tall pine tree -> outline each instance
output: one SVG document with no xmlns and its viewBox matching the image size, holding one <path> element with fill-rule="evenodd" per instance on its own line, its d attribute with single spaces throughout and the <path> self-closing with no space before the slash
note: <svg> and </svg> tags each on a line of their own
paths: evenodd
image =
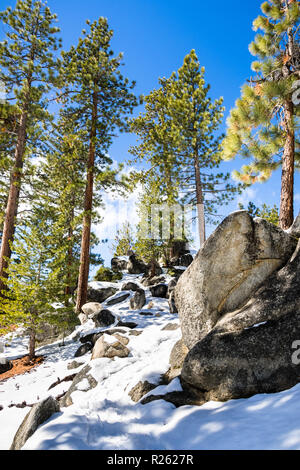
<svg viewBox="0 0 300 470">
<path fill-rule="evenodd" d="M 250 52 L 259 59 L 252 63 L 252 70 L 256 73 L 242 89 L 242 93 L 229 117 L 227 134 L 224 143 L 223 159 L 230 159 L 238 155 L 251 159 L 250 163 L 244 166 L 240 172 L 236 171 L 235 176 L 246 183 L 263 182 L 269 179 L 273 171 L 281 167 L 280 227 L 284 229 L 289 228 L 293 221 L 294 170 L 300 165 L 299 134 L 295 131 L 299 125 L 300 109 L 293 102 L 294 89 L 295 83 L 300 77 L 300 61 L 299 28 L 300 9 L 299 2 L 295 0 L 268 0 L 261 5 L 262 14 L 253 22 L 253 29 L 263 31 L 256 35 L 254 42 L 250 46 Z"/>
<path fill-rule="evenodd" d="M 53 25 L 56 19 L 56 15 L 52 14 L 48 6 L 41 1 L 28 0 L 22 1 L 18 0 L 14 11 L 10 8 L 0 13 L 0 20 L 7 29 L 5 39 L 0 44 L 0 81 L 4 84 L 7 94 L 7 100 L 15 106 L 15 115 L 17 120 L 14 143 L 14 155 L 10 170 L 10 182 L 4 217 L 0 256 L 0 293 L 3 289 L 8 261 L 11 256 L 11 248 L 15 231 L 15 219 L 17 214 L 25 160 L 28 156 L 27 149 L 29 134 L 36 138 L 40 135 L 35 128 L 46 123 L 50 116 L 46 111 L 47 104 L 45 98 L 49 90 L 56 82 L 55 74 L 59 65 L 54 55 L 60 45 L 57 39 L 58 28 Z M 31 135 L 35 129 L 35 136 Z"/>
<path fill-rule="evenodd" d="M 84 131 L 84 137 L 88 147 L 88 154 L 86 162 L 86 179 L 80 265 L 78 282 L 76 310 L 79 312 L 82 306 L 86 302 L 90 259 L 90 243 L 95 179 L 102 180 L 106 178 L 103 174 L 106 165 L 113 163 L 106 153 L 117 131 L 126 129 L 126 116 L 132 112 L 133 107 L 137 104 L 136 99 L 131 90 L 134 85 L 129 83 L 128 79 L 124 78 L 119 70 L 122 58 L 121 54 L 114 58 L 110 45 L 113 32 L 109 27 L 106 19 L 101 17 L 98 21 L 91 23 L 87 21 L 89 32 L 85 31 L 77 46 L 71 48 L 69 52 L 63 54 L 64 64 L 64 74 L 65 80 L 70 86 L 70 92 L 75 115 L 77 115 L 77 128 Z"/>
</svg>

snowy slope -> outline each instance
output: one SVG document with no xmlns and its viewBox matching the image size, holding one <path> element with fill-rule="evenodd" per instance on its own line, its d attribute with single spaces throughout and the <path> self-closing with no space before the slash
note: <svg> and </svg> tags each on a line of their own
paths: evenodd
<svg viewBox="0 0 300 470">
<path fill-rule="evenodd" d="M 176 409 L 174 405 L 161 400 L 144 405 L 134 403 L 127 394 L 140 380 L 158 383 L 162 373 L 166 372 L 169 366 L 169 355 L 174 344 L 181 336 L 180 330 L 161 330 L 167 323 L 178 323 L 178 316 L 170 314 L 166 299 L 154 299 L 147 289 L 147 301 L 154 302 L 150 310 L 146 303 L 144 310 L 152 312 L 154 316 L 142 316 L 137 312 L 129 311 L 129 299 L 108 309 L 123 320 L 136 322 L 142 334 L 137 336 L 126 334 L 129 339 L 130 356 L 126 358 L 98 359 L 90 362 L 90 353 L 75 360 L 92 366 L 91 372 L 99 386 L 87 392 L 84 379 L 80 384 L 80 390 L 72 394 L 73 405 L 63 409 L 40 427 L 22 449 L 45 450 L 77 450 L 82 449 L 91 450 L 112 449 L 116 450 L 149 449 L 185 450 L 192 449 L 300 449 L 300 426 L 297 419 L 300 414 L 300 384 L 289 390 L 277 394 L 259 395 L 246 399 L 229 401 L 225 403 L 209 402 L 202 406 L 184 406 Z M 39 349 L 38 353 L 48 356 L 43 364 L 25 375 L 12 378 L 0 384 L 0 405 L 4 408 L 0 413 L 0 449 L 8 449 L 19 426 L 30 408 L 8 407 L 25 401 L 29 404 L 34 403 L 51 395 L 55 397 L 68 390 L 71 382 L 64 382 L 48 391 L 49 385 L 81 369 L 68 370 L 67 366 L 72 361 L 80 343 L 73 340 L 78 334 L 102 330 L 94 328 L 93 322 L 89 321 L 68 337 L 63 348 L 57 343 Z M 23 354 L 26 350 L 27 339 L 15 337 L 11 345 L 5 349 L 5 356 L 12 358 Z M 175 379 L 167 386 L 160 386 L 150 394 L 160 394 L 182 389 L 179 380 Z M 121 282 L 139 279 L 128 275 Z"/>
</svg>

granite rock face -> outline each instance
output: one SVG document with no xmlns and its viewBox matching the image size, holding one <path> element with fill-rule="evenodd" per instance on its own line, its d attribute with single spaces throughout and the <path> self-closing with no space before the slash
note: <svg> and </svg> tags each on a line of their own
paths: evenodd
<svg viewBox="0 0 300 470">
<path fill-rule="evenodd" d="M 254 219 L 245 211 L 238 211 L 229 215 L 218 227 L 205 243 L 191 264 L 179 279 L 175 289 L 175 301 L 180 319 L 184 342 L 189 349 L 206 336 L 224 315 L 243 306 L 271 274 L 278 270 L 287 263 L 296 248 L 297 240 L 279 228 L 262 219 Z"/>
<path fill-rule="evenodd" d="M 291 257 L 281 269 L 272 273 L 242 306 L 227 312 L 217 321 L 211 330 L 190 348 L 182 367 L 181 376 L 183 387 L 188 390 L 190 389 L 209 400 L 224 400 L 247 397 L 259 393 L 275 393 L 292 387 L 300 381 L 300 240 L 296 249 Z"/>
<path fill-rule="evenodd" d="M 32 436 L 39 426 L 49 419 L 53 414 L 60 411 L 60 407 L 58 401 L 51 396 L 46 399 L 34 405 L 30 411 L 25 417 L 23 421 L 18 429 L 16 433 L 12 444 L 10 450 L 20 450 L 24 445 L 28 439 Z"/>
</svg>

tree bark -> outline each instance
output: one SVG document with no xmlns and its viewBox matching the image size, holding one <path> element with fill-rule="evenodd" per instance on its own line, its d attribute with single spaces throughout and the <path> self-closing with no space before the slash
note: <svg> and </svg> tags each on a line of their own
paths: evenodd
<svg viewBox="0 0 300 470">
<path fill-rule="evenodd" d="M 90 247 L 91 225 L 91 217 L 93 202 L 94 167 L 95 163 L 96 140 L 97 118 L 97 93 L 94 91 L 93 98 L 92 123 L 91 124 L 90 139 L 89 156 L 87 168 L 87 179 L 85 195 L 84 214 L 82 235 L 81 250 L 79 273 L 77 295 L 76 310 L 77 314 L 81 311 L 81 307 L 86 303 L 90 260 Z"/>
<path fill-rule="evenodd" d="M 65 297 L 66 295 L 65 304 L 67 308 L 69 305 L 69 301 L 68 297 L 71 295 L 72 291 L 72 270 L 74 258 L 73 255 L 73 229 L 74 211 L 74 207 L 75 203 L 74 201 L 75 197 L 73 193 L 71 199 L 72 204 L 72 208 L 70 212 L 68 223 L 68 237 L 67 260 L 67 271 L 65 291 Z"/>
<path fill-rule="evenodd" d="M 35 344 L 36 336 L 35 331 L 33 328 L 30 330 L 29 345 L 29 361 L 30 361 L 35 358 Z"/>
<path fill-rule="evenodd" d="M 15 153 L 15 162 L 11 177 L 9 193 L 6 209 L 3 227 L 2 239 L 0 253 L 0 294 L 6 287 L 5 281 L 8 276 L 6 270 L 8 266 L 8 261 L 11 256 L 11 245 L 13 242 L 15 230 L 15 219 L 17 214 L 18 208 L 23 166 L 23 159 L 25 150 L 26 140 L 27 116 L 27 111 L 25 110 L 21 116 Z"/>
<path fill-rule="evenodd" d="M 284 230 L 288 229 L 292 225 L 294 218 L 293 202 L 294 192 L 294 175 L 295 141 L 295 134 L 293 126 L 293 119 L 294 107 L 292 101 L 287 101 L 284 106 L 285 112 L 284 124 L 286 137 L 282 159 L 281 191 L 280 212 L 279 219 L 280 227 Z"/>
<path fill-rule="evenodd" d="M 198 155 L 195 155 L 194 158 L 195 175 L 196 189 L 196 202 L 197 206 L 198 224 L 199 239 L 200 243 L 200 249 L 204 243 L 206 239 L 205 227 L 205 223 L 204 202 L 202 184 L 201 179 L 201 175 Z"/>
</svg>

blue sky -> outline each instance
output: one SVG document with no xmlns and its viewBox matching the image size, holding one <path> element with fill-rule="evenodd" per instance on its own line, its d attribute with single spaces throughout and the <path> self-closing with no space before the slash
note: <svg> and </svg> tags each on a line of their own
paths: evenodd
<svg viewBox="0 0 300 470">
<path fill-rule="evenodd" d="M 158 85 L 158 77 L 168 76 L 182 65 L 184 57 L 191 49 L 195 49 L 201 64 L 206 67 L 206 80 L 211 86 L 211 98 L 223 96 L 226 109 L 222 130 L 226 129 L 225 120 L 235 101 L 240 96 L 240 88 L 251 74 L 250 65 L 253 59 L 248 50 L 249 43 L 253 40 L 255 34 L 252 28 L 252 22 L 260 12 L 261 0 L 215 0 L 211 2 L 196 0 L 47 0 L 51 10 L 58 14 L 64 48 L 69 48 L 72 44 L 76 44 L 86 19 L 94 20 L 101 16 L 107 17 L 110 26 L 114 31 L 112 46 L 115 53 L 124 52 L 124 63 L 123 72 L 129 79 L 137 81 L 136 94 L 146 94 Z M 279 204 L 280 196 L 280 172 L 276 172 L 267 183 L 254 185 L 243 195 L 241 200 L 245 205 L 250 200 L 259 205 L 265 202 L 270 205 Z M 122 135 L 113 144 L 109 153 L 114 160 L 123 161 L 129 158 L 128 149 L 135 141 L 134 136 Z M 298 212 L 300 207 L 300 179 L 298 174 L 295 179 L 295 216 Z M 239 168 L 244 162 L 238 159 L 221 165 L 224 172 Z M 109 228 L 109 220 L 97 231 L 101 238 L 112 237 L 112 232 Z M 100 250 L 104 256 L 106 263 L 109 263 L 110 253 L 108 247 L 101 246 Z M 224 215 L 237 208 L 237 200 L 229 206 L 222 208 Z M 15 1 L 1 0 L 1 9 L 14 5 Z M 113 204 L 109 199 L 105 217 L 109 217 L 113 209 Z"/>
</svg>

